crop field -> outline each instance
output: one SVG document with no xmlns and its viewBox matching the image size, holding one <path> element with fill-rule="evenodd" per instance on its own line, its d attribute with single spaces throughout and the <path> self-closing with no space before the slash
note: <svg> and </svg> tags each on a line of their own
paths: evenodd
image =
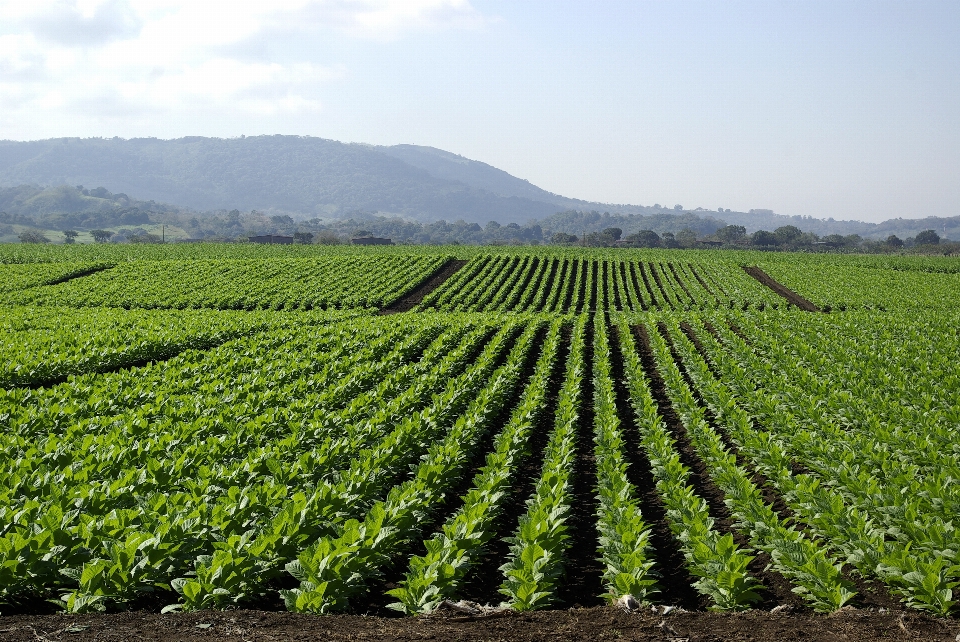
<svg viewBox="0 0 960 642">
<path fill-rule="evenodd" d="M 256 609 L 304 613 L 417 616 L 452 608 L 487 613 L 482 605 L 520 612 L 618 604 L 633 608 L 669 605 L 693 612 L 788 609 L 800 614 L 833 613 L 849 608 L 925 613 L 953 623 L 960 607 L 960 400 L 960 264 L 890 258 L 869 265 L 858 258 L 715 252 L 482 248 L 326 250 L 250 250 L 204 258 L 198 248 L 135 256 L 44 250 L 47 254 L 0 253 L 0 613 L 68 612 L 173 611 Z"/>
</svg>

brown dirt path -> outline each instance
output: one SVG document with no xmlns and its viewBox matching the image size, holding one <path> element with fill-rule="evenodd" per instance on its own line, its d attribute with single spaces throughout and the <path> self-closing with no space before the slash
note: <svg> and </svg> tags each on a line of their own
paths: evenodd
<svg viewBox="0 0 960 642">
<path fill-rule="evenodd" d="M 438 288 L 448 279 L 465 265 L 468 261 L 453 259 L 444 264 L 434 275 L 421 285 L 389 306 L 380 310 L 379 315 L 393 314 L 408 311 L 419 305 L 425 297 Z"/>
<path fill-rule="evenodd" d="M 804 311 L 813 312 L 819 312 L 823 311 L 813 303 L 792 290 L 786 287 L 771 277 L 764 271 L 760 268 L 755 266 L 744 266 L 743 268 L 746 273 L 787 300 L 792 304 Z"/>
<path fill-rule="evenodd" d="M 113 614 L 10 616 L 0 618 L 0 641 L 155 642 L 222 640 L 228 642 L 387 640 L 395 641 L 446 640 L 480 641 L 503 640 L 528 642 L 605 640 L 717 642 L 722 641 L 774 641 L 837 642 L 914 641 L 953 642 L 960 628 L 957 620 L 939 619 L 917 613 L 887 612 L 847 609 L 831 615 L 750 611 L 738 614 L 675 611 L 666 615 L 644 608 L 630 614 L 610 606 L 585 609 L 555 610 L 524 614 L 514 613 L 490 617 L 449 616 L 390 618 L 355 616 L 317 616 L 247 610 L 165 614 L 137 611 Z"/>
</svg>

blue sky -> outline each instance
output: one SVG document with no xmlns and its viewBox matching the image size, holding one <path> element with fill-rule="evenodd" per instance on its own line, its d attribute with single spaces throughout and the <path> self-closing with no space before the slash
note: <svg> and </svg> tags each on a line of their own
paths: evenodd
<svg viewBox="0 0 960 642">
<path fill-rule="evenodd" d="M 47 0 L 39 2 L 0 0 L 0 138 L 24 140 L 60 136 L 230 136 L 283 133 L 379 144 L 409 143 L 435 146 L 495 165 L 553 192 L 602 202 L 732 209 L 769 208 L 781 213 L 878 221 L 886 218 L 960 215 L 960 2 L 777 2 L 402 0 L 233 0 Z"/>
</svg>

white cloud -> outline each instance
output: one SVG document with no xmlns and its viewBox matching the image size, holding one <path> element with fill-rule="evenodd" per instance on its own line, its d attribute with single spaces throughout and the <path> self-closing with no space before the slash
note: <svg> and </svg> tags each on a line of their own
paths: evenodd
<svg viewBox="0 0 960 642">
<path fill-rule="evenodd" d="M 300 11 L 302 24 L 313 26 L 335 26 L 354 36 L 378 39 L 393 39 L 408 31 L 432 31 L 448 28 L 470 28 L 482 25 L 485 21 L 482 15 L 470 5 L 469 0 L 330 0 L 322 2 L 305 3 Z"/>
<path fill-rule="evenodd" d="M 108 0 L 100 3 L 73 3 L 61 1 L 32 5 L 32 13 L 25 15 L 22 19 L 23 23 L 39 39 L 46 42 L 68 46 L 95 46 L 112 41 L 136 36 L 142 24 L 136 13 L 126 0 Z"/>
<path fill-rule="evenodd" d="M 296 34 L 300 39 L 340 37 L 391 41 L 412 32 L 472 28 L 483 23 L 483 17 L 465 0 L 159 0 L 0 0 L 0 100 L 5 116 L 0 125 L 0 138 L 71 135 L 71 128 L 97 122 L 114 128 L 126 119 L 175 118 L 181 122 L 225 109 L 232 115 L 266 116 L 320 113 L 323 87 L 348 75 L 338 60 L 314 60 L 315 53 L 287 49 L 282 34 Z M 270 55 L 250 45 L 271 38 Z"/>
</svg>

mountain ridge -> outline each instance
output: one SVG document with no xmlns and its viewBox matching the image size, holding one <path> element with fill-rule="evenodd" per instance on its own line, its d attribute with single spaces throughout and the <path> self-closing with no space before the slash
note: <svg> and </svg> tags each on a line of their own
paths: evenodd
<svg viewBox="0 0 960 642">
<path fill-rule="evenodd" d="M 912 235 L 923 229 L 934 229 L 946 237 L 960 238 L 960 217 L 890 220 L 872 223 L 780 215 L 766 209 L 741 212 L 598 203 L 557 195 L 490 165 L 437 148 L 407 144 L 387 146 L 342 142 L 314 137 L 273 135 L 225 139 L 194 136 L 168 140 L 152 138 L 64 138 L 33 141 L 0 141 L 0 189 L 21 186 L 98 185 L 146 202 L 175 203 L 176 207 L 199 211 L 259 210 L 272 214 L 288 214 L 300 220 L 315 218 L 338 219 L 364 210 L 426 223 L 441 220 L 463 220 L 469 223 L 533 224 L 537 221 L 549 221 L 549 227 L 573 234 L 581 233 L 601 211 L 653 224 L 665 231 L 684 221 L 703 232 L 712 225 L 743 225 L 749 232 L 789 225 L 818 234 L 857 234 L 869 238 L 884 238 L 889 234 Z"/>
</svg>

